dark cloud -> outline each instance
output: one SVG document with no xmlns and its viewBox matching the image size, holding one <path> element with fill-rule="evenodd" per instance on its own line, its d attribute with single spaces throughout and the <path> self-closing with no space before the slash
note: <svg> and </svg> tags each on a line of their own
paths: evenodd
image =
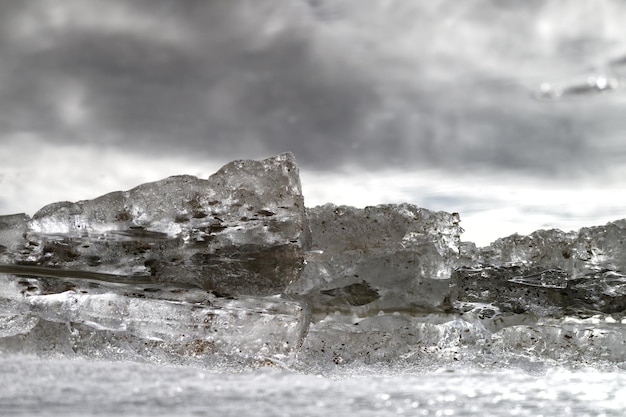
<svg viewBox="0 0 626 417">
<path fill-rule="evenodd" d="M 326 169 L 350 163 L 364 167 L 440 167 L 447 170 L 508 170 L 564 176 L 607 168 L 595 162 L 607 157 L 606 149 L 593 144 L 620 131 L 621 125 L 605 121 L 623 110 L 619 100 L 590 98 L 598 103 L 591 106 L 586 98 L 571 102 L 538 100 L 532 93 L 545 78 L 535 74 L 557 66 L 557 81 L 563 68 L 579 76 L 591 59 L 607 58 L 600 51 L 616 39 L 591 37 L 592 26 L 583 25 L 577 35 L 555 27 L 555 2 L 524 2 L 511 7 L 511 2 L 475 1 L 459 6 L 454 2 L 431 3 L 399 1 L 388 7 L 381 1 L 366 7 L 361 2 L 224 0 L 64 1 L 48 2 L 5 2 L 0 7 L 0 85 L 0 122 L 3 134 L 32 131 L 48 141 L 90 143 L 126 148 L 130 152 L 228 158 L 265 156 L 291 149 L 307 168 Z M 596 24 L 612 17 L 608 14 L 590 19 Z M 583 19 L 568 15 L 568 25 Z M 542 30 L 540 18 L 547 22 Z"/>
</svg>

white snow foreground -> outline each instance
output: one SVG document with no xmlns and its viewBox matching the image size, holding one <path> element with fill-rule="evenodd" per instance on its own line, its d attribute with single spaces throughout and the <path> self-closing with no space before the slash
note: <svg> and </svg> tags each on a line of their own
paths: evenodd
<svg viewBox="0 0 626 417">
<path fill-rule="evenodd" d="M 626 333 L 622 319 L 626 306 L 626 279 L 625 220 L 566 234 L 556 229 L 500 239 L 484 249 L 462 241 L 459 214 L 436 212 L 406 204 L 357 208 L 329 205 L 305 209 L 295 157 L 288 152 L 262 161 L 233 161 L 206 180 L 180 175 L 87 201 L 51 203 L 31 217 L 24 214 L 0 216 L 0 352 L 142 360 L 161 363 L 192 363 L 243 367 L 270 364 L 300 368 L 380 364 L 432 364 L 460 362 L 489 365 L 551 361 L 561 364 L 624 365 Z"/>
</svg>

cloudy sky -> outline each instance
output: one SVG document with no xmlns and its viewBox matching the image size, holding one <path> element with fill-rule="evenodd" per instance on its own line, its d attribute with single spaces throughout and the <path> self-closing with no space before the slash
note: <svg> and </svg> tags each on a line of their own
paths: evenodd
<svg viewBox="0 0 626 417">
<path fill-rule="evenodd" d="M 571 229 L 626 217 L 626 30 L 626 3 L 620 1 L 396 0 L 18 0 L 0 2 L 0 214 L 34 211 L 52 201 L 85 199 L 179 173 L 206 177 L 231 159 L 260 158 L 291 150 L 299 161 L 307 205 L 334 203 L 357 205 L 407 201 L 432 209 L 460 212 L 467 239 L 484 245 L 496 237 L 548 227 Z"/>
</svg>

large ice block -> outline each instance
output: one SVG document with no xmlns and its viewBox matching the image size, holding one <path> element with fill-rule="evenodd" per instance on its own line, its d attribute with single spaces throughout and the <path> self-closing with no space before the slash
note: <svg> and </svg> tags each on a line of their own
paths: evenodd
<svg viewBox="0 0 626 417">
<path fill-rule="evenodd" d="M 44 207 L 30 219 L 18 216 L 0 216 L 0 255 L 2 262 L 17 265 L 95 272 L 158 282 L 195 285 L 220 295 L 268 295 L 281 293 L 290 282 L 297 280 L 303 265 L 304 251 L 309 248 L 310 238 L 298 172 L 293 156 L 287 153 L 261 161 L 242 160 L 229 163 L 207 180 L 189 176 L 176 176 L 141 185 L 129 191 L 109 193 L 93 200 L 55 203 Z"/>
<path fill-rule="evenodd" d="M 463 363 L 480 365 L 553 361 L 626 363 L 624 351 L 626 298 L 626 219 L 567 233 L 557 230 L 540 230 L 528 236 L 509 236 L 481 249 L 470 242 L 460 242 L 459 214 L 432 211 L 407 204 L 355 208 L 330 204 L 305 210 L 297 169 L 290 153 L 260 161 L 233 161 L 207 180 L 186 176 L 172 177 L 87 201 L 54 203 L 43 208 L 31 218 L 26 215 L 0 216 L 0 352 L 11 352 L 147 360 L 155 362 L 246 366 L 273 363 L 309 370 L 346 365 Z"/>
<path fill-rule="evenodd" d="M 312 306 L 313 310 L 321 312 L 340 311 L 352 311 L 362 314 L 384 310 L 416 312 L 443 311 L 448 309 L 449 276 L 458 261 L 461 229 L 458 214 L 431 211 L 408 204 L 392 205 L 380 205 L 363 209 L 330 204 L 308 209 L 309 221 L 312 233 L 312 250 L 307 253 L 307 263 L 300 280 L 293 283 L 288 287 L 287 292 L 304 296 Z"/>
</svg>

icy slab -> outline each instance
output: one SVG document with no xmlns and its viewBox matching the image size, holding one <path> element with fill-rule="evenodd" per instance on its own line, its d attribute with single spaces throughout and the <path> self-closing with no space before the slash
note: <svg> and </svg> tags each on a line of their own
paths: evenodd
<svg viewBox="0 0 626 417">
<path fill-rule="evenodd" d="M 0 258 L 3 263 L 59 269 L 89 271 L 144 280 L 148 277 L 155 282 L 189 284 L 223 295 L 269 295 L 281 293 L 290 282 L 297 280 L 303 265 L 304 251 L 309 248 L 310 238 L 297 166 L 292 155 L 287 153 L 261 161 L 242 160 L 229 163 L 207 180 L 189 176 L 176 176 L 152 183 L 143 184 L 129 191 L 110 193 L 93 200 L 55 203 L 44 207 L 30 219 L 22 215 L 0 217 Z"/>
<path fill-rule="evenodd" d="M 380 364 L 417 363 L 431 359 L 452 360 L 462 346 L 484 345 L 491 335 L 478 320 L 474 323 L 444 315 L 415 316 L 396 313 L 394 314 L 381 314 L 364 318 L 335 314 L 311 324 L 311 328 L 299 354 L 299 359 L 308 365 L 324 368 L 334 365 L 360 364 L 365 365 Z"/>
<path fill-rule="evenodd" d="M 464 313 L 471 311 L 481 317 L 491 317 L 501 313 L 532 314 L 538 316 L 562 317 L 566 315 L 585 316 L 596 314 L 623 315 L 626 310 L 626 220 L 618 220 L 602 226 L 583 228 L 575 232 L 565 232 L 558 230 L 539 230 L 527 236 L 514 235 L 497 240 L 487 247 L 478 249 L 469 245 L 465 246 L 465 258 L 471 266 L 458 269 L 453 275 L 451 299 L 456 309 Z"/>
<path fill-rule="evenodd" d="M 508 323 L 497 325 L 491 320 L 470 319 L 451 315 L 435 315 L 415 316 L 395 313 L 361 318 L 344 315 L 329 315 L 323 320 L 311 324 L 311 328 L 298 355 L 299 362 L 303 368 L 322 372 L 334 369 L 338 366 L 396 366 L 402 369 L 416 365 L 423 369 L 455 364 L 486 367 L 502 367 L 515 366 L 532 369 L 542 365 L 585 366 L 592 364 L 601 366 L 626 363 L 626 352 L 623 347 L 626 342 L 626 327 L 623 322 L 609 321 L 594 317 L 586 319 L 559 318 L 534 320 L 523 315 L 518 315 Z"/>
<path fill-rule="evenodd" d="M 588 316 L 596 314 L 610 314 L 620 316 L 626 311 L 626 276 L 612 271 L 595 272 L 572 279 L 564 270 L 522 266 L 498 267 L 487 266 L 482 268 L 459 268 L 452 276 L 451 298 L 456 309 L 461 312 L 473 311 L 481 318 L 494 316 L 501 313 L 526 313 L 538 316 L 562 317 L 567 315 L 578 316 Z"/>
<path fill-rule="evenodd" d="M 626 273 L 626 219 L 611 222 L 601 226 L 582 228 L 576 232 L 564 232 L 556 229 L 550 230 L 539 230 L 527 236 L 514 235 L 497 240 L 487 247 L 479 249 L 473 254 L 475 263 L 498 266 L 509 265 L 522 265 L 561 269 L 572 277 L 582 276 L 604 270 L 611 270 L 620 273 Z"/>
<path fill-rule="evenodd" d="M 207 361 L 229 358 L 244 360 L 264 358 L 284 360 L 294 355 L 308 328 L 308 311 L 297 302 L 274 297 L 244 297 L 237 299 L 218 298 L 199 289 L 186 290 L 161 288 L 142 293 L 140 289 L 125 288 L 114 292 L 100 287 L 47 294 L 41 289 L 46 286 L 36 279 L 17 279 L 13 276 L 0 274 L 0 323 L 4 324 L 0 347 L 9 350 L 17 344 L 19 351 L 46 352 L 50 346 L 74 343 L 73 350 L 88 353 L 92 351 L 102 355 L 114 345 L 118 353 L 125 350 L 124 345 L 130 343 L 137 345 L 149 341 L 153 348 L 165 352 L 184 361 L 184 357 L 205 355 Z M 82 344 L 74 345 L 79 339 Z"/>
<path fill-rule="evenodd" d="M 259 161 L 233 161 L 206 180 L 190 176 L 177 176 L 139 186 L 131 190 L 110 193 L 92 200 L 54 203 L 44 207 L 31 218 L 25 215 L 0 216 L 0 350 L 39 353 L 46 352 L 86 354 L 90 356 L 153 359 L 157 356 L 178 363 L 193 357 L 203 363 L 229 358 L 238 363 L 265 358 L 279 361 L 294 355 L 308 328 L 308 310 L 298 301 L 291 301 L 280 297 L 286 286 L 299 278 L 311 239 L 295 160 L 290 153 Z"/>
<path fill-rule="evenodd" d="M 312 233 L 312 250 L 307 253 L 307 263 L 300 280 L 293 283 L 287 289 L 288 293 L 304 296 L 316 312 L 353 311 L 364 314 L 381 310 L 398 310 L 414 312 L 443 311 L 449 309 L 448 299 L 450 274 L 458 262 L 461 229 L 458 214 L 435 212 L 408 204 L 394 205 L 382 205 L 361 209 L 330 204 L 308 209 L 307 213 Z"/>
<path fill-rule="evenodd" d="M 524 357 L 546 361 L 553 364 L 587 366 L 591 365 L 600 366 L 608 364 L 619 364 L 623 366 L 626 362 L 626 352 L 624 348 L 626 341 L 626 325 L 622 322 L 608 322 L 594 318 L 583 320 L 564 319 L 541 320 L 535 324 L 510 326 L 504 328 L 493 334 L 490 338 L 489 349 L 492 360 L 503 360 L 511 361 L 517 358 Z"/>
<path fill-rule="evenodd" d="M 425 230 L 403 229 L 407 223 L 392 220 L 400 205 L 363 209 L 326 206 L 309 210 L 313 241 L 302 280 L 290 286 L 289 290 L 296 288 L 313 307 L 313 321 L 298 357 L 301 363 L 323 369 L 339 365 L 412 364 L 470 363 L 488 366 L 506 364 L 534 367 L 543 362 L 556 364 L 625 363 L 626 328 L 622 320 L 626 307 L 626 277 L 623 273 L 623 221 L 570 233 L 558 231 L 539 231 L 529 236 L 503 238 L 486 248 L 478 248 L 470 242 L 458 242 L 458 217 L 445 225 L 445 214 L 436 213 L 440 222 L 423 222 Z M 432 265 L 431 269 L 415 268 L 407 272 L 407 254 L 415 266 Z M 415 247 L 407 244 L 406 235 L 419 238 Z M 397 304 L 383 304 L 386 296 Z M 380 218 L 371 214 L 380 209 Z M 426 287 L 441 282 L 441 287 Z"/>
</svg>

